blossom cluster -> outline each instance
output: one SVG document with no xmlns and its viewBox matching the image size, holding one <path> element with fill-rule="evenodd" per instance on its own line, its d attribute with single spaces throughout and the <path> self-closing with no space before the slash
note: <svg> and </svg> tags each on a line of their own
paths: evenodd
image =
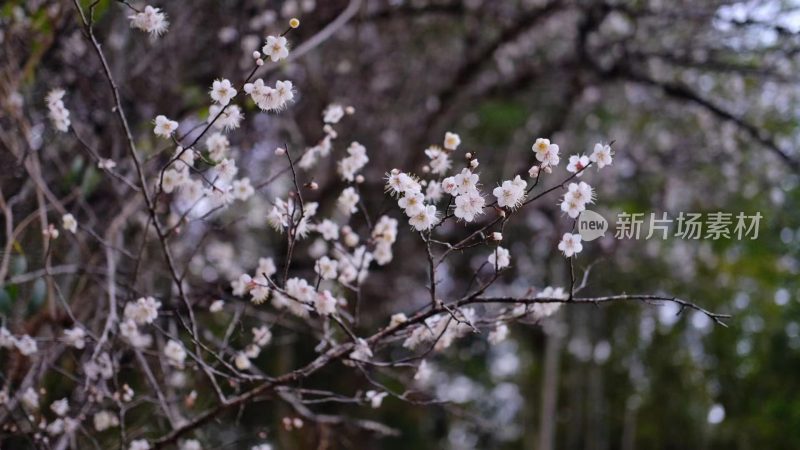
<svg viewBox="0 0 800 450">
<path fill-rule="evenodd" d="M 131 27 L 149 33 L 151 36 L 156 37 L 163 35 L 167 31 L 169 24 L 165 13 L 159 8 L 148 5 L 140 12 L 138 12 L 129 16 L 130 24 Z"/>
<path fill-rule="evenodd" d="M 63 98 L 66 92 L 62 89 L 54 89 L 49 92 L 46 98 L 46 102 L 49 110 L 48 116 L 56 129 L 62 132 L 67 132 L 70 125 L 70 114 L 63 102 Z"/>
</svg>

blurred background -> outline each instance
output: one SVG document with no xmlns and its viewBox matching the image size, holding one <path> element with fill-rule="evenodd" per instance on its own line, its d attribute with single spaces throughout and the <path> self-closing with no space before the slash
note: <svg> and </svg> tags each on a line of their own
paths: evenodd
<svg viewBox="0 0 800 450">
<path fill-rule="evenodd" d="M 732 1 L 698 0 L 562 1 L 196 0 L 155 2 L 171 20 L 169 32 L 154 41 L 128 27 L 128 9 L 118 2 L 100 1 L 95 16 L 97 27 L 140 148 L 150 158 L 160 157 L 150 121 L 159 113 L 179 121 L 186 132 L 208 116 L 207 90 L 215 78 L 229 78 L 239 89 L 266 34 L 282 33 L 289 18 L 300 17 L 302 26 L 288 35 L 293 52 L 288 63 L 268 67 L 259 75 L 266 80 L 291 79 L 297 89 L 296 102 L 280 115 L 261 113 L 247 101 L 242 128 L 229 135 L 241 171 L 257 184 L 284 169 L 285 161 L 273 155 L 275 146 L 303 149 L 323 138 L 321 112 L 332 102 L 353 106 L 357 112 L 342 122 L 333 152 L 338 155 L 354 140 L 366 146 L 371 159 L 362 191 L 371 212 L 386 209 L 382 175 L 393 167 L 418 172 L 426 160 L 423 149 L 441 142 L 446 130 L 460 133 L 463 149 L 478 155 L 484 185 L 525 173 L 534 160 L 530 147 L 537 137 L 549 137 L 565 155 L 590 152 L 595 143 L 614 141 L 615 165 L 586 177 L 598 192 L 597 210 L 613 223 L 618 213 L 738 212 L 763 215 L 756 240 L 614 239 L 610 235 L 585 245 L 575 268 L 581 276 L 591 267 L 583 294 L 668 293 L 733 316 L 723 328 L 702 315 L 663 305 L 571 306 L 541 323 L 512 325 L 510 338 L 497 346 L 472 336 L 429 358 L 435 374 L 429 390 L 445 403 L 412 404 L 390 397 L 376 410 L 345 404 L 324 404 L 318 410 L 379 419 L 400 433 L 386 438 L 352 429 L 342 433 L 309 423 L 301 431 L 285 431 L 279 422 L 289 409 L 279 403 L 255 404 L 199 431 L 219 448 L 242 448 L 266 435 L 280 448 L 492 449 L 800 449 L 800 308 L 798 284 L 799 198 L 798 70 L 800 47 L 800 4 L 793 0 Z M 127 169 L 124 137 L 109 109 L 108 93 L 97 62 L 81 33 L 72 1 L 5 0 L 0 8 L 0 181 L 6 196 L 24 187 L 13 156 L 28 149 L 39 152 L 60 196 L 81 185 L 79 209 L 97 226 L 112 219 L 96 213 L 119 203 L 121 192 L 103 179 L 72 136 L 57 135 L 47 123 L 44 96 L 53 87 L 64 87 L 74 126 L 99 153 Z M 175 251 L 193 267 L 191 286 L 196 296 L 229 298 L 228 279 L 255 266 L 260 256 L 281 256 L 284 243 L 263 221 L 275 196 L 286 196 L 291 178 L 260 187 L 255 197 L 216 222 L 193 225 Z M 503 232 L 514 266 L 493 289 L 494 294 L 524 295 L 530 289 L 569 284 L 568 266 L 554 248 L 571 223 L 561 214 L 555 194 L 536 202 Z M 402 225 L 393 263 L 376 271 L 365 283 L 363 330 L 376 330 L 396 311 L 412 311 L 428 302 L 422 242 Z M 313 339 L 277 328 L 274 348 L 260 357 L 258 365 L 272 374 L 291 370 L 315 356 Z M 43 282 L 6 282 L 0 294 L 0 307 L 8 321 L 30 324 L 45 296 Z M 445 290 L 460 291 L 486 255 L 466 252 L 443 268 Z M 308 387 L 369 389 L 364 379 L 339 365 L 308 379 Z M 318 201 L 333 200 L 342 189 L 331 157 L 301 177 L 319 182 Z M 25 247 L 14 256 L 10 278 L 34 270 L 37 249 Z M 114 433 L 97 436 L 98 449 L 113 444 Z M 392 374 L 373 374 L 389 386 L 400 386 Z M 313 270 L 313 259 L 298 260 L 298 270 Z M 130 419 L 144 424 L 151 419 L 144 409 Z M 208 328 L 225 330 L 226 321 L 211 318 Z M 564 177 L 563 164 L 551 181 Z M 443 234 L 464 233 L 450 226 Z"/>
</svg>

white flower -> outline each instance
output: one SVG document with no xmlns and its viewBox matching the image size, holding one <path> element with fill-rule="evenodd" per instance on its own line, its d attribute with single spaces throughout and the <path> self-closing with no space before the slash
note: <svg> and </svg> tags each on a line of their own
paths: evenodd
<svg viewBox="0 0 800 450">
<path fill-rule="evenodd" d="M 443 191 L 441 183 L 435 180 L 431 180 L 428 184 L 426 188 L 425 195 L 425 199 L 435 203 L 441 199 L 443 195 Z"/>
<path fill-rule="evenodd" d="M 266 258 L 259 258 L 258 266 L 256 270 L 256 274 L 264 276 L 270 277 L 276 273 L 277 271 L 274 261 L 270 256 Z"/>
<path fill-rule="evenodd" d="M 562 238 L 558 246 L 558 249 L 563 252 L 566 257 L 571 257 L 581 252 L 582 251 L 581 236 L 578 234 L 565 233 Z"/>
<path fill-rule="evenodd" d="M 168 194 L 173 192 L 174 190 L 182 185 L 186 179 L 185 173 L 183 172 L 172 169 L 167 169 L 169 170 L 164 171 L 161 179 L 160 185 L 163 192 Z"/>
<path fill-rule="evenodd" d="M 77 222 L 72 214 L 69 213 L 62 216 L 62 228 L 74 234 L 77 229 Z"/>
<path fill-rule="evenodd" d="M 167 138 L 178 129 L 178 122 L 170 119 L 163 115 L 158 115 L 155 119 L 154 135 L 155 134 L 162 137 Z"/>
<path fill-rule="evenodd" d="M 286 38 L 282 36 L 268 36 L 265 44 L 262 48 L 262 52 L 265 56 L 270 58 L 274 62 L 284 59 L 289 55 L 288 47 L 288 43 Z"/>
<path fill-rule="evenodd" d="M 496 270 L 500 270 L 505 268 L 510 265 L 510 252 L 506 249 L 502 247 L 498 246 L 488 257 L 488 261 Z"/>
<path fill-rule="evenodd" d="M 502 185 L 493 190 L 493 194 L 497 199 L 498 206 L 514 209 L 520 206 L 525 196 L 525 191 L 527 184 L 518 174 L 514 180 L 508 180 L 503 182 Z"/>
<path fill-rule="evenodd" d="M 269 444 L 261 444 L 259 445 L 258 445 L 251 447 L 251 450 L 272 450 L 272 446 Z"/>
<path fill-rule="evenodd" d="M 253 343 L 258 346 L 261 347 L 268 345 L 272 338 L 272 334 L 270 330 L 266 325 L 262 325 L 261 327 L 252 329 L 253 339 Z"/>
<path fill-rule="evenodd" d="M 437 211 L 435 206 L 431 205 L 428 205 L 417 214 L 409 219 L 409 224 L 414 227 L 417 231 L 421 231 L 429 229 L 438 223 Z"/>
<path fill-rule="evenodd" d="M 214 161 L 219 161 L 225 158 L 226 153 L 229 151 L 230 145 L 229 141 L 226 136 L 225 136 L 219 132 L 215 132 L 208 137 L 205 142 L 206 147 L 209 153 L 209 158 Z"/>
<path fill-rule="evenodd" d="M 563 303 L 555 302 L 544 302 L 531 304 L 531 315 L 534 320 L 540 320 L 555 314 L 561 307 Z M 554 288 L 549 286 L 536 295 L 536 298 L 547 299 L 560 299 L 565 300 L 570 298 L 563 288 Z"/>
<path fill-rule="evenodd" d="M 243 352 L 238 352 L 234 359 L 234 364 L 238 370 L 246 370 L 250 368 L 252 364 L 250 360 L 247 355 Z"/>
<path fill-rule="evenodd" d="M 131 402 L 134 396 L 134 391 L 127 383 L 122 386 L 121 393 L 121 399 L 125 402 Z"/>
<path fill-rule="evenodd" d="M 285 290 L 288 297 L 277 292 L 273 300 L 273 305 L 277 308 L 288 308 L 290 312 L 301 317 L 307 317 L 315 298 L 316 290 L 305 279 L 295 278 L 291 278 L 286 283 Z"/>
<path fill-rule="evenodd" d="M 408 320 L 407 316 L 403 313 L 396 313 L 391 316 L 390 320 L 389 327 L 394 327 L 406 322 Z"/>
<path fill-rule="evenodd" d="M 437 146 L 432 146 L 425 150 L 425 153 L 430 159 L 429 165 L 431 173 L 440 175 L 445 173 L 451 168 L 451 161 L 448 154 L 439 147 Z"/>
<path fill-rule="evenodd" d="M 0 347 L 5 348 L 13 348 L 15 345 L 15 338 L 6 327 L 0 327 Z"/>
<path fill-rule="evenodd" d="M 101 158 L 97 163 L 97 167 L 102 170 L 112 170 L 115 166 L 116 168 L 116 163 L 114 160 Z"/>
<path fill-rule="evenodd" d="M 55 401 L 50 405 L 50 409 L 58 416 L 63 416 L 67 414 L 69 410 L 69 403 L 67 398 L 62 398 L 62 399 Z"/>
<path fill-rule="evenodd" d="M 134 348 L 146 348 L 150 346 L 152 342 L 152 337 L 149 335 L 140 333 L 139 328 L 133 320 L 124 320 L 119 324 L 120 331 L 120 335 L 131 344 Z"/>
<path fill-rule="evenodd" d="M 454 216 L 467 222 L 472 222 L 476 216 L 482 214 L 485 203 L 484 199 L 477 190 L 473 190 L 465 194 L 458 195 L 455 199 L 455 205 Z"/>
<path fill-rule="evenodd" d="M 294 97 L 293 85 L 291 81 L 277 81 L 274 88 L 266 85 L 263 80 L 259 78 L 252 83 L 248 83 L 244 85 L 244 91 L 251 96 L 253 100 L 258 106 L 263 111 L 279 110 L 285 107 Z M 323 140 L 323 147 L 320 147 L 320 151 L 326 155 L 327 151 L 324 147 L 325 140 Z"/>
<path fill-rule="evenodd" d="M 565 195 L 561 204 L 561 209 L 565 212 L 572 218 L 577 218 L 580 213 L 585 210 L 586 204 L 594 202 L 594 192 L 591 186 L 583 181 L 579 183 L 571 183 L 568 187 L 568 191 Z"/>
<path fill-rule="evenodd" d="M 224 301 L 220 299 L 221 300 L 214 300 L 209 307 L 209 311 L 213 313 L 217 313 L 223 311 L 225 302 Z"/>
<path fill-rule="evenodd" d="M 405 212 L 408 217 L 412 217 L 422 212 L 425 207 L 423 194 L 414 192 L 406 194 L 398 200 L 398 204 Z"/>
<path fill-rule="evenodd" d="M 236 199 L 244 201 L 246 200 L 254 194 L 254 190 L 249 179 L 247 177 L 238 180 L 234 180 L 232 184 L 233 194 Z"/>
<path fill-rule="evenodd" d="M 187 355 L 186 351 L 181 343 L 175 340 L 171 340 L 164 346 L 164 354 L 167 358 L 169 364 L 182 369 Z"/>
<path fill-rule="evenodd" d="M 559 146 L 555 144 L 551 144 L 548 139 L 538 138 L 533 145 L 532 148 L 535 153 L 537 160 L 541 162 L 546 166 L 556 166 L 559 162 Z"/>
<path fill-rule="evenodd" d="M 284 108 L 288 103 L 294 99 L 293 82 L 286 80 L 281 81 L 277 81 L 276 83 L 275 90 L 277 95 L 278 105 L 279 103 L 278 109 Z"/>
<path fill-rule="evenodd" d="M 351 182 L 353 182 L 358 171 L 360 170 L 368 163 L 369 159 L 366 154 L 366 148 L 357 142 L 352 142 L 347 150 L 349 156 L 344 158 L 338 162 L 338 171 L 344 180 Z"/>
<path fill-rule="evenodd" d="M 324 219 L 324 220 L 315 226 L 315 230 L 322 235 L 323 239 L 330 241 L 339 239 L 339 228 L 337 224 L 332 221 L 328 219 Z"/>
<path fill-rule="evenodd" d="M 106 410 L 102 410 L 94 414 L 93 419 L 93 424 L 96 431 L 101 432 L 113 427 L 119 426 L 119 421 L 116 415 L 111 412 Z"/>
<path fill-rule="evenodd" d="M 156 37 L 163 35 L 167 31 L 169 24 L 165 14 L 160 9 L 147 5 L 143 11 L 129 16 L 130 24 L 131 28 L 139 29 L 150 34 L 151 36 Z"/>
<path fill-rule="evenodd" d="M 366 399 L 369 400 L 372 408 L 376 409 L 380 407 L 384 398 L 388 395 L 386 392 L 379 392 L 372 390 L 368 390 L 365 394 Z"/>
<path fill-rule="evenodd" d="M 341 105 L 337 104 L 330 104 L 323 112 L 323 123 L 335 124 L 339 122 L 345 113 L 344 109 Z"/>
<path fill-rule="evenodd" d="M 215 128 L 219 129 L 230 130 L 238 128 L 244 116 L 239 106 L 234 104 L 229 104 L 227 107 L 213 104 L 209 108 L 209 113 L 208 122 L 214 124 Z"/>
<path fill-rule="evenodd" d="M 151 447 L 147 441 L 143 439 L 139 439 L 137 440 L 133 440 L 130 444 L 128 450 L 150 450 Z"/>
<path fill-rule="evenodd" d="M 247 274 L 242 274 L 235 280 L 231 281 L 231 286 L 233 295 L 238 296 L 242 296 L 251 289 L 252 277 Z"/>
<path fill-rule="evenodd" d="M 581 212 L 585 210 L 585 203 L 582 202 L 567 194 L 564 198 L 560 206 L 562 211 L 568 214 L 573 219 L 578 217 Z"/>
<path fill-rule="evenodd" d="M 199 441 L 194 439 L 189 439 L 182 442 L 179 448 L 179 450 L 202 450 L 202 447 Z"/>
<path fill-rule="evenodd" d="M 479 178 L 477 174 L 473 174 L 470 170 L 465 168 L 461 173 L 455 175 L 454 180 L 456 188 L 456 192 L 461 195 L 469 194 L 477 190 L 477 185 Z"/>
<path fill-rule="evenodd" d="M 599 169 L 612 164 L 613 160 L 613 153 L 611 149 L 610 145 L 604 145 L 598 142 L 594 147 L 593 151 L 589 159 L 596 164 Z"/>
<path fill-rule="evenodd" d="M 20 398 L 20 400 L 25 408 L 29 410 L 37 410 L 39 407 L 39 395 L 32 387 L 28 387 L 23 393 Z"/>
<path fill-rule="evenodd" d="M 491 344 L 495 345 L 503 341 L 508 337 L 509 331 L 508 327 L 504 324 L 499 324 L 494 330 L 489 333 L 488 339 Z"/>
<path fill-rule="evenodd" d="M 315 267 L 315 271 L 322 279 L 327 280 L 335 279 L 337 276 L 338 262 L 327 257 L 328 256 L 324 256 L 316 261 Z"/>
<path fill-rule="evenodd" d="M 133 321 L 138 325 L 151 324 L 158 316 L 158 311 L 162 304 L 152 297 L 142 297 L 133 302 L 129 302 L 124 309 L 124 314 L 125 318 Z"/>
<path fill-rule="evenodd" d="M 443 143 L 445 149 L 453 151 L 457 149 L 461 142 L 460 135 L 450 132 L 446 132 L 444 140 L 444 145 Z"/>
<path fill-rule="evenodd" d="M 348 356 L 354 360 L 367 361 L 373 357 L 373 354 L 367 342 L 362 338 L 358 338 L 355 344 L 353 352 Z"/>
<path fill-rule="evenodd" d="M 250 289 L 251 301 L 254 304 L 261 304 L 267 300 L 271 292 L 268 279 L 263 275 L 261 273 L 257 273 L 253 280 L 253 287 Z"/>
<path fill-rule="evenodd" d="M 212 87 L 209 93 L 212 99 L 220 105 L 227 105 L 232 98 L 236 96 L 237 92 L 232 86 L 231 82 L 227 79 L 217 79 L 212 83 Z"/>
<path fill-rule="evenodd" d="M 414 376 L 414 380 L 420 384 L 426 384 L 429 380 L 432 375 L 432 370 L 425 360 L 422 360 Z"/>
<path fill-rule="evenodd" d="M 46 97 L 46 101 L 49 111 L 48 116 L 56 129 L 62 132 L 67 132 L 71 123 L 69 118 L 70 114 L 66 108 L 62 99 L 66 92 L 62 89 L 52 89 Z"/>
<path fill-rule="evenodd" d="M 85 345 L 85 338 L 86 334 L 84 330 L 77 326 L 76 327 L 69 329 L 64 330 L 65 341 L 67 345 L 71 346 L 78 349 L 83 349 Z"/>
<path fill-rule="evenodd" d="M 337 299 L 327 290 L 323 291 L 324 292 L 317 293 L 314 301 L 314 305 L 316 310 L 318 314 L 323 315 L 330 315 L 336 312 Z"/>
<path fill-rule="evenodd" d="M 23 335 L 23 336 L 15 340 L 15 345 L 17 349 L 21 354 L 25 356 L 29 356 L 35 354 L 38 350 L 38 345 L 34 339 L 27 335 Z"/>
<path fill-rule="evenodd" d="M 357 210 L 356 206 L 360 198 L 353 187 L 349 187 L 344 189 L 338 198 L 337 202 L 339 207 L 341 211 L 348 215 L 356 212 Z"/>
<path fill-rule="evenodd" d="M 103 352 L 96 358 L 85 363 L 83 368 L 88 379 L 92 380 L 96 380 L 100 378 L 107 380 L 113 376 L 114 372 L 113 364 L 108 353 Z"/>
<path fill-rule="evenodd" d="M 385 215 L 380 217 L 380 218 L 373 229 L 372 238 L 378 241 L 390 244 L 395 243 L 397 236 L 397 229 L 398 221 Z"/>
<path fill-rule="evenodd" d="M 584 155 L 573 155 L 569 157 L 569 162 L 567 166 L 567 171 L 574 173 L 577 173 L 577 176 L 582 176 L 583 170 L 585 168 L 591 163 L 588 157 Z"/>
</svg>

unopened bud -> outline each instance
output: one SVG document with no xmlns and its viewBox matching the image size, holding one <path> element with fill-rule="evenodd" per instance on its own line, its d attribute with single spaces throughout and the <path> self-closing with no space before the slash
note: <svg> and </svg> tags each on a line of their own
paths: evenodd
<svg viewBox="0 0 800 450">
<path fill-rule="evenodd" d="M 277 148 L 276 148 L 274 153 L 275 153 L 276 156 L 283 156 L 286 152 L 287 151 L 283 148 L 279 147 Z"/>
<path fill-rule="evenodd" d="M 261 53 L 258 51 L 254 51 L 252 54 L 253 58 L 255 59 L 259 59 L 261 57 Z"/>
<path fill-rule="evenodd" d="M 493 232 L 492 235 L 492 239 L 499 242 L 500 240 L 501 242 L 503 237 L 501 232 Z"/>
<path fill-rule="evenodd" d="M 360 174 L 356 176 L 355 180 L 357 184 L 362 184 L 365 180 L 364 176 Z"/>
</svg>

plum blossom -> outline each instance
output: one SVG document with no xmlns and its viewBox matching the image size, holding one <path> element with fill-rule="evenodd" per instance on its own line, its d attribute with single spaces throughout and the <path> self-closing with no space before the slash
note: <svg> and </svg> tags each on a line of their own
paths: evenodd
<svg viewBox="0 0 800 450">
<path fill-rule="evenodd" d="M 590 158 L 584 155 L 571 155 L 567 167 L 567 171 L 572 173 L 576 173 L 578 177 L 582 176 L 584 170 L 590 163 Z"/>
<path fill-rule="evenodd" d="M 161 137 L 168 138 L 171 134 L 177 130 L 178 126 L 178 122 L 170 119 L 163 115 L 158 115 L 154 121 L 155 126 L 154 129 L 154 134 Z"/>
<path fill-rule="evenodd" d="M 321 279 L 328 280 L 335 279 L 337 276 L 338 262 L 327 257 L 328 256 L 324 256 L 316 261 L 315 266 L 315 272 L 319 275 Z"/>
<path fill-rule="evenodd" d="M 589 158 L 591 162 L 595 163 L 599 169 L 612 164 L 613 160 L 613 153 L 610 145 L 604 145 L 600 143 L 596 143 L 594 147 L 593 151 Z"/>
<path fill-rule="evenodd" d="M 369 159 L 366 154 L 366 148 L 357 142 L 352 142 L 348 148 L 347 151 L 349 155 L 338 162 L 338 171 L 344 180 L 351 182 L 353 182 L 358 171 L 360 170 L 368 163 Z"/>
<path fill-rule="evenodd" d="M 489 264 L 493 266 L 497 270 L 501 270 L 508 267 L 510 264 L 510 252 L 506 249 L 499 246 L 489 255 L 488 260 Z"/>
<path fill-rule="evenodd" d="M 337 202 L 340 210 L 346 214 L 349 215 L 357 211 L 356 205 L 357 205 L 360 198 L 353 187 L 349 187 L 344 189 L 338 198 Z"/>
<path fill-rule="evenodd" d="M 288 56 L 289 52 L 288 47 L 288 42 L 286 38 L 282 36 L 267 36 L 265 45 L 262 48 L 262 52 L 265 56 L 270 58 L 274 62 L 284 59 Z"/>
<path fill-rule="evenodd" d="M 68 213 L 62 216 L 62 228 L 74 234 L 77 230 L 77 225 L 78 225 L 76 220 L 72 214 Z"/>
<path fill-rule="evenodd" d="M 438 214 L 435 206 L 431 205 L 428 205 L 418 213 L 409 219 L 409 224 L 417 231 L 423 231 L 429 229 L 438 223 Z"/>
<path fill-rule="evenodd" d="M 521 179 L 522 178 L 518 175 L 512 180 L 503 181 L 502 185 L 493 190 L 493 194 L 497 199 L 498 206 L 505 208 L 515 209 L 520 207 L 525 196 L 525 190 L 527 186 L 527 182 Z"/>
<path fill-rule="evenodd" d="M 83 328 L 77 326 L 70 329 L 64 329 L 64 339 L 66 344 L 77 349 L 83 349 L 85 345 L 85 339 L 86 333 Z"/>
<path fill-rule="evenodd" d="M 581 252 L 582 251 L 581 236 L 578 234 L 565 233 L 562 238 L 558 246 L 558 249 L 563 252 L 566 257 L 571 257 Z"/>
<path fill-rule="evenodd" d="M 314 301 L 314 306 L 318 314 L 323 315 L 330 315 L 336 312 L 337 299 L 327 290 L 316 294 Z"/>
<path fill-rule="evenodd" d="M 366 340 L 362 338 L 358 338 L 355 344 L 353 352 L 349 356 L 352 360 L 368 361 L 374 356 Z"/>
<path fill-rule="evenodd" d="M 147 5 L 142 11 L 127 17 L 129 18 L 131 27 L 148 33 L 154 37 L 158 37 L 166 33 L 169 25 L 166 15 L 161 9 Z"/>
<path fill-rule="evenodd" d="M 560 160 L 559 157 L 559 146 L 551 143 L 549 139 L 537 138 L 531 149 L 535 152 L 536 159 L 541 162 L 543 166 L 554 167 L 558 165 Z"/>
<path fill-rule="evenodd" d="M 186 358 L 187 354 L 185 349 L 183 345 L 179 342 L 175 340 L 171 340 L 164 346 L 164 354 L 166 357 L 168 362 L 172 365 L 179 368 L 183 368 L 184 362 Z"/>
<path fill-rule="evenodd" d="M 212 87 L 209 94 L 213 101 L 223 106 L 228 104 L 232 98 L 236 96 L 237 92 L 233 87 L 229 79 L 217 79 L 212 83 Z"/>
<path fill-rule="evenodd" d="M 46 102 L 49 110 L 48 115 L 53 125 L 58 131 L 67 132 L 71 123 L 69 118 L 70 114 L 63 102 L 63 98 L 66 92 L 62 89 L 54 89 L 50 91 L 46 97 Z"/>
<path fill-rule="evenodd" d="M 450 132 L 446 132 L 443 145 L 445 149 L 452 151 L 457 149 L 461 142 L 460 136 L 458 134 Z"/>
<path fill-rule="evenodd" d="M 129 302 L 124 309 L 124 317 L 135 322 L 138 325 L 151 324 L 158 316 L 158 312 L 162 304 L 152 297 L 142 297 L 133 302 Z"/>
</svg>

